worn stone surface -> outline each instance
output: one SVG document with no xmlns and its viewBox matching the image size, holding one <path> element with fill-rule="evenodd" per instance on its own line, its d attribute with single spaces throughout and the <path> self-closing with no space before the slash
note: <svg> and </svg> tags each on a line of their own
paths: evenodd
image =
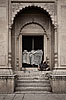
<svg viewBox="0 0 66 100">
<path fill-rule="evenodd" d="M 66 94 L 10 94 L 4 95 L 6 94 L 0 94 L 0 100 L 66 100 Z"/>
<path fill-rule="evenodd" d="M 7 9 L 8 5 L 6 4 L 8 4 L 7 0 L 0 0 L 0 13 L 1 11 L 0 16 L 0 66 L 2 67 L 7 65 L 8 61 L 7 56 L 8 52 L 8 48 L 7 50 L 8 46 L 8 15 L 7 17 L 8 10 Z"/>
<path fill-rule="evenodd" d="M 55 93 L 66 93 L 66 75 L 51 75 L 50 81 L 52 89 L 52 92 Z"/>
<path fill-rule="evenodd" d="M 15 94 L 8 94 L 7 96 L 7 93 L 4 99 L 7 100 L 13 100 L 15 96 Z"/>
<path fill-rule="evenodd" d="M 8 75 L 6 76 L 5 74 L 4 76 L 0 76 L 0 93 L 13 93 L 14 91 L 15 85 L 15 81 L 14 76 L 10 76 Z"/>
<path fill-rule="evenodd" d="M 61 44 L 62 42 L 61 49 L 61 63 L 62 67 L 64 64 L 66 67 L 66 47 L 65 49 L 66 45 L 66 26 L 65 28 L 66 24 L 66 20 L 65 22 L 66 18 L 66 3 L 62 5 L 61 6 Z"/>
</svg>

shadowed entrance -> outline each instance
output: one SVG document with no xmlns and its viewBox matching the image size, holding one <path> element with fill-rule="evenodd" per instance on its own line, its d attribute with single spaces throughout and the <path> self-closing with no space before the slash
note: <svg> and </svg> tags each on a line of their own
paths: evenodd
<svg viewBox="0 0 66 100">
<path fill-rule="evenodd" d="M 43 52 L 43 44 L 44 46 L 43 41 L 43 36 L 22 36 L 22 53 L 25 49 L 26 50 L 29 52 L 32 50 L 42 50 Z M 32 66 L 33 65 L 28 64 L 24 64 L 23 62 L 23 67 L 32 67 Z M 33 67 L 35 67 L 38 65 L 34 65 Z"/>
</svg>

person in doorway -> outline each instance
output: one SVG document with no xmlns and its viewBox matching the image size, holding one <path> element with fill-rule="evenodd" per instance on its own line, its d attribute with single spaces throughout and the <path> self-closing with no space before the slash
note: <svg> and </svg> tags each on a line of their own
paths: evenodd
<svg viewBox="0 0 66 100">
<path fill-rule="evenodd" d="M 46 71 L 50 70 L 49 65 L 48 66 L 47 61 L 42 61 L 44 62 L 40 62 L 42 63 L 38 65 L 38 70 L 41 71 Z"/>
</svg>

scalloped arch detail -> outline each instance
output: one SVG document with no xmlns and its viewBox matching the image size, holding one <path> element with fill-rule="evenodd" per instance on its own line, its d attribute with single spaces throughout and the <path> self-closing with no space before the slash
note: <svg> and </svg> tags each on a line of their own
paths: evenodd
<svg viewBox="0 0 66 100">
<path fill-rule="evenodd" d="M 46 11 L 49 15 L 51 19 L 53 25 L 56 26 L 54 13 L 56 13 L 47 7 L 49 6 L 47 6 L 36 4 L 32 4 L 24 5 L 18 4 L 18 7 L 16 3 L 15 2 L 12 6 L 12 20 L 10 21 L 12 21 L 11 25 L 13 25 L 15 17 L 16 17 L 16 14 L 17 16 L 19 12 L 26 8 L 34 6 L 35 7 L 37 7 Z"/>
</svg>

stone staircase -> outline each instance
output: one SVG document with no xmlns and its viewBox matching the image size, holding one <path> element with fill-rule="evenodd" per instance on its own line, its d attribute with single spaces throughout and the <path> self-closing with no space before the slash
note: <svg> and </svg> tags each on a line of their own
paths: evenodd
<svg viewBox="0 0 66 100">
<path fill-rule="evenodd" d="M 15 92 L 18 93 L 50 93 L 51 91 L 51 87 L 50 82 L 48 76 L 48 72 L 44 71 L 42 71 L 42 72 L 37 70 L 37 68 L 31 68 L 33 69 L 28 68 L 26 69 L 22 70 L 24 71 L 19 71 L 15 73 L 17 74 L 16 87 Z"/>
</svg>

